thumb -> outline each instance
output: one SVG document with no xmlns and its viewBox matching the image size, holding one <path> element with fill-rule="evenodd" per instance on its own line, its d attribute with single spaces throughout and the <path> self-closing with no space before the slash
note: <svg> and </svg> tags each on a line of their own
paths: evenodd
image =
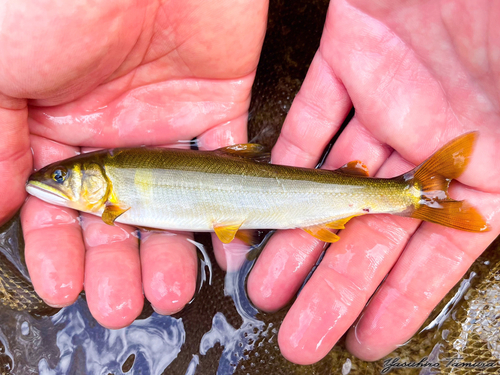
<svg viewBox="0 0 500 375">
<path fill-rule="evenodd" d="M 32 155 L 30 149 L 28 122 L 28 113 L 27 100 L 11 98 L 0 94 L 0 193 L 0 224 L 2 224 L 10 218 L 19 208 L 23 202 L 26 196 L 25 185 L 27 179 L 32 169 Z"/>
</svg>

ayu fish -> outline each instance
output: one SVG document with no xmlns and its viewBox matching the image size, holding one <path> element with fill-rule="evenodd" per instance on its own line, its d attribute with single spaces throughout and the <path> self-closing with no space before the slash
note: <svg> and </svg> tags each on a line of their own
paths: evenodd
<svg viewBox="0 0 500 375">
<path fill-rule="evenodd" d="M 301 168 L 269 164 L 260 146 L 253 144 L 234 145 L 213 151 L 202 151 L 156 148 L 123 148 L 98 151 L 77 156 L 47 166 L 31 175 L 26 187 L 29 193 L 47 202 L 101 216 L 105 223 L 112 225 L 115 221 L 140 227 L 186 231 L 214 231 L 222 242 L 229 244 L 242 229 L 282 229 L 301 228 L 313 236 L 325 242 L 335 242 L 340 238 L 331 230 L 344 228 L 345 223 L 353 217 L 368 214 L 386 213 L 416 218 L 463 230 L 475 232 L 487 231 L 489 227 L 476 209 L 464 202 L 451 199 L 447 194 L 450 181 L 460 176 L 467 166 L 477 134 L 473 132 L 462 135 L 446 145 L 415 169 L 395 178 L 370 178 L 361 162 L 354 161 L 335 171 Z"/>
</svg>

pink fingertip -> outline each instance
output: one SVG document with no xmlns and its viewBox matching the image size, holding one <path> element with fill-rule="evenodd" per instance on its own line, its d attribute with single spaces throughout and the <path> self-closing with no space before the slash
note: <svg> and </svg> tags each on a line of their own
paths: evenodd
<svg viewBox="0 0 500 375">
<path fill-rule="evenodd" d="M 249 114 L 245 113 L 236 118 L 222 124 L 213 127 L 205 132 L 197 138 L 200 149 L 207 150 L 212 150 L 231 145 L 243 143 L 247 143 L 247 134 L 246 127 L 248 115 Z"/>
<path fill-rule="evenodd" d="M 83 287 L 84 251 L 78 217 L 75 211 L 47 204 L 31 196 L 21 210 L 21 219 L 25 240 L 25 252 L 27 265 L 35 290 L 46 303 L 54 307 L 62 307 L 70 305 L 76 300 Z"/>
<path fill-rule="evenodd" d="M 144 301 L 141 293 L 140 297 L 136 292 L 127 290 L 122 291 L 118 290 L 123 286 L 123 280 L 114 281 L 109 277 L 100 277 L 92 282 L 86 282 L 87 301 L 91 312 L 95 319 L 103 326 L 110 329 L 119 329 L 130 325 L 142 311 Z M 89 294 L 95 296 L 89 298 Z"/>
<path fill-rule="evenodd" d="M 410 339 L 421 325 L 427 316 L 412 302 L 406 298 L 395 289 L 386 286 L 380 289 L 370 303 L 369 307 L 364 311 L 360 318 L 350 330 L 347 336 L 346 344 L 349 351 L 359 358 L 366 361 L 375 361 L 385 356 Z"/>
<path fill-rule="evenodd" d="M 241 268 L 246 259 L 247 255 L 251 248 L 248 244 L 246 244 L 242 241 L 236 238 L 232 242 L 228 244 L 222 243 L 214 233 L 211 234 L 212 240 L 216 260 L 220 267 L 225 271 L 232 272 L 236 271 Z"/>
<path fill-rule="evenodd" d="M 319 275 L 315 273 L 298 297 L 282 324 L 278 336 L 278 341 L 282 354 L 289 360 L 295 363 L 303 365 L 315 363 L 323 358 L 346 331 L 363 306 L 364 296 L 359 296 L 359 290 L 351 283 L 338 275 L 335 275 L 335 281 L 324 274 Z"/>
<path fill-rule="evenodd" d="M 278 231 L 273 235 L 249 276 L 247 284 L 248 295 L 252 302 L 260 309 L 266 311 L 276 311 L 288 303 L 295 295 L 318 258 L 324 248 L 325 244 L 299 229 L 299 230 Z"/>
<path fill-rule="evenodd" d="M 142 291 L 140 263 L 138 251 L 138 241 L 135 235 L 135 229 L 129 226 L 118 224 L 110 226 L 102 222 L 100 218 L 87 214 L 82 214 L 82 226 L 84 230 L 84 236 L 86 247 L 85 288 L 88 305 L 93 316 L 103 326 L 113 329 L 119 329 L 131 324 L 142 311 L 144 300 Z"/>
<path fill-rule="evenodd" d="M 144 292 L 156 312 L 163 315 L 169 315 L 180 311 L 192 299 L 196 289 L 196 282 L 198 263 L 194 245 L 187 240 L 192 238 L 192 234 L 177 232 L 153 232 L 147 233 L 143 231 L 140 238 L 145 238 L 141 244 L 141 257 Z"/>
</svg>

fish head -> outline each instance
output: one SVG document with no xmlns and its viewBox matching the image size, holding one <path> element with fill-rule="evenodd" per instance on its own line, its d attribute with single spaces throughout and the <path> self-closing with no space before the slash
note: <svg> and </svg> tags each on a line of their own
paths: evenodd
<svg viewBox="0 0 500 375">
<path fill-rule="evenodd" d="M 109 190 L 109 184 L 104 170 L 98 163 L 81 160 L 77 157 L 49 165 L 32 174 L 29 178 L 26 187 L 27 192 L 36 197 L 51 204 L 68 207 L 81 211 L 88 212 L 94 212 L 99 210 L 106 202 Z"/>
</svg>

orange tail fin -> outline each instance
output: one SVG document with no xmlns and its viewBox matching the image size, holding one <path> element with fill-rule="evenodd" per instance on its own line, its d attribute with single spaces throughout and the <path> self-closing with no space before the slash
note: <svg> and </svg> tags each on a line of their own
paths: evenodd
<svg viewBox="0 0 500 375">
<path fill-rule="evenodd" d="M 478 132 L 469 132 L 453 140 L 444 146 L 419 166 L 404 177 L 409 178 L 413 175 L 413 180 L 421 188 L 421 199 L 410 216 L 416 218 L 449 227 L 467 231 L 480 232 L 489 230 L 489 226 L 479 212 L 466 202 L 451 199 L 448 194 L 448 188 L 451 180 L 459 177 L 467 166 L 472 152 L 474 143 Z"/>
</svg>

